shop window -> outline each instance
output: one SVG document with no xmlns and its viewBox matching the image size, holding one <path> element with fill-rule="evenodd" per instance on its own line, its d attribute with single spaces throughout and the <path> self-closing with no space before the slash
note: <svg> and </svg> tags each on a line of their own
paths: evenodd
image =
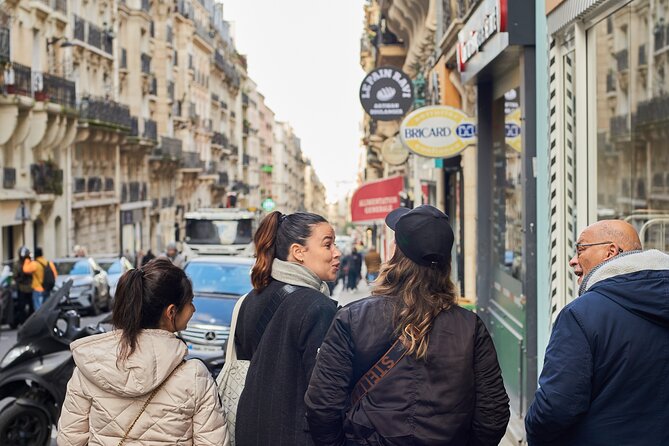
<svg viewBox="0 0 669 446">
<path fill-rule="evenodd" d="M 640 232 L 644 248 L 655 248 L 669 251 L 669 190 L 665 176 L 669 169 L 669 87 L 665 74 L 669 60 L 669 11 L 656 2 L 645 8 L 640 7 L 649 3 L 644 0 L 635 0 L 614 12 L 590 29 L 589 38 L 594 40 L 596 63 L 592 64 L 596 72 L 595 102 L 597 133 L 597 219 L 618 218 L 629 220 Z M 613 70 L 622 89 L 612 91 L 607 87 L 612 80 L 608 78 Z M 609 32 L 614 34 L 615 58 L 610 57 Z M 617 24 L 611 31 L 610 22 Z"/>
</svg>

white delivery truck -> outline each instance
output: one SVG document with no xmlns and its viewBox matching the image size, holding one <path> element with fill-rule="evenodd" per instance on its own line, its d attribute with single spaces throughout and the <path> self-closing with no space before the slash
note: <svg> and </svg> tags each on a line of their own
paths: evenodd
<svg viewBox="0 0 669 446">
<path fill-rule="evenodd" d="M 189 212 L 185 214 L 186 225 L 185 234 L 182 245 L 182 254 L 188 259 L 205 255 L 230 255 L 251 257 L 254 253 L 252 241 L 257 225 L 258 218 L 254 212 L 235 208 L 204 208 L 193 212 Z"/>
</svg>

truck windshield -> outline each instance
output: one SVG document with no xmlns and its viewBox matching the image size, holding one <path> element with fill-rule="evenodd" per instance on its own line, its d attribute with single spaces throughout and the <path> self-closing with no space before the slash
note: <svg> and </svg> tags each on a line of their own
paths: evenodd
<svg viewBox="0 0 669 446">
<path fill-rule="evenodd" d="M 187 220 L 186 225 L 186 241 L 191 244 L 207 244 L 224 245 L 247 244 L 252 242 L 252 219 L 243 219 L 241 220 Z"/>
</svg>

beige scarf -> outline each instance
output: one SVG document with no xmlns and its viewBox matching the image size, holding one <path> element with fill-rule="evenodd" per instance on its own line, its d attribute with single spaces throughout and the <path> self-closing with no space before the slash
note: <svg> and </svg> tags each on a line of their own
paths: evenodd
<svg viewBox="0 0 669 446">
<path fill-rule="evenodd" d="M 271 277 L 278 281 L 293 285 L 311 288 L 320 292 L 329 297 L 330 293 L 328 285 L 323 281 L 313 272 L 303 265 L 293 262 L 283 261 L 275 258 L 272 264 Z"/>
</svg>

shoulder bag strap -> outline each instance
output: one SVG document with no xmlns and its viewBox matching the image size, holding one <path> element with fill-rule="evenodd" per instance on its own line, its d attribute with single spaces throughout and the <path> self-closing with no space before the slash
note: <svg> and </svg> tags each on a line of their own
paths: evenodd
<svg viewBox="0 0 669 446">
<path fill-rule="evenodd" d="M 242 305 L 244 301 L 248 294 L 246 294 L 239 298 L 233 310 L 231 324 L 226 347 L 226 363 L 229 359 L 233 361 L 237 359 L 236 349 L 235 344 L 235 337 L 237 322 L 239 316 L 239 312 Z"/>
<path fill-rule="evenodd" d="M 273 317 L 276 311 L 287 295 L 297 290 L 299 288 L 290 284 L 286 284 L 280 288 L 280 289 L 273 293 L 259 320 L 256 327 L 256 333 L 260 342 L 265 331 L 269 323 Z"/>
<path fill-rule="evenodd" d="M 147 399 L 144 403 L 141 409 L 130 426 L 125 432 L 123 436 L 119 442 L 117 446 L 122 446 L 125 441 L 138 420 L 145 411 L 147 407 L 158 392 L 163 386 L 171 377 L 186 361 L 183 361 L 173 369 L 171 373 L 166 377 L 164 381 L 157 386 L 151 393 Z"/>
<path fill-rule="evenodd" d="M 387 375 L 390 371 L 406 354 L 406 348 L 398 338 L 389 349 L 360 379 L 357 383 L 351 395 L 352 406 L 355 406 L 381 379 Z"/>
</svg>

